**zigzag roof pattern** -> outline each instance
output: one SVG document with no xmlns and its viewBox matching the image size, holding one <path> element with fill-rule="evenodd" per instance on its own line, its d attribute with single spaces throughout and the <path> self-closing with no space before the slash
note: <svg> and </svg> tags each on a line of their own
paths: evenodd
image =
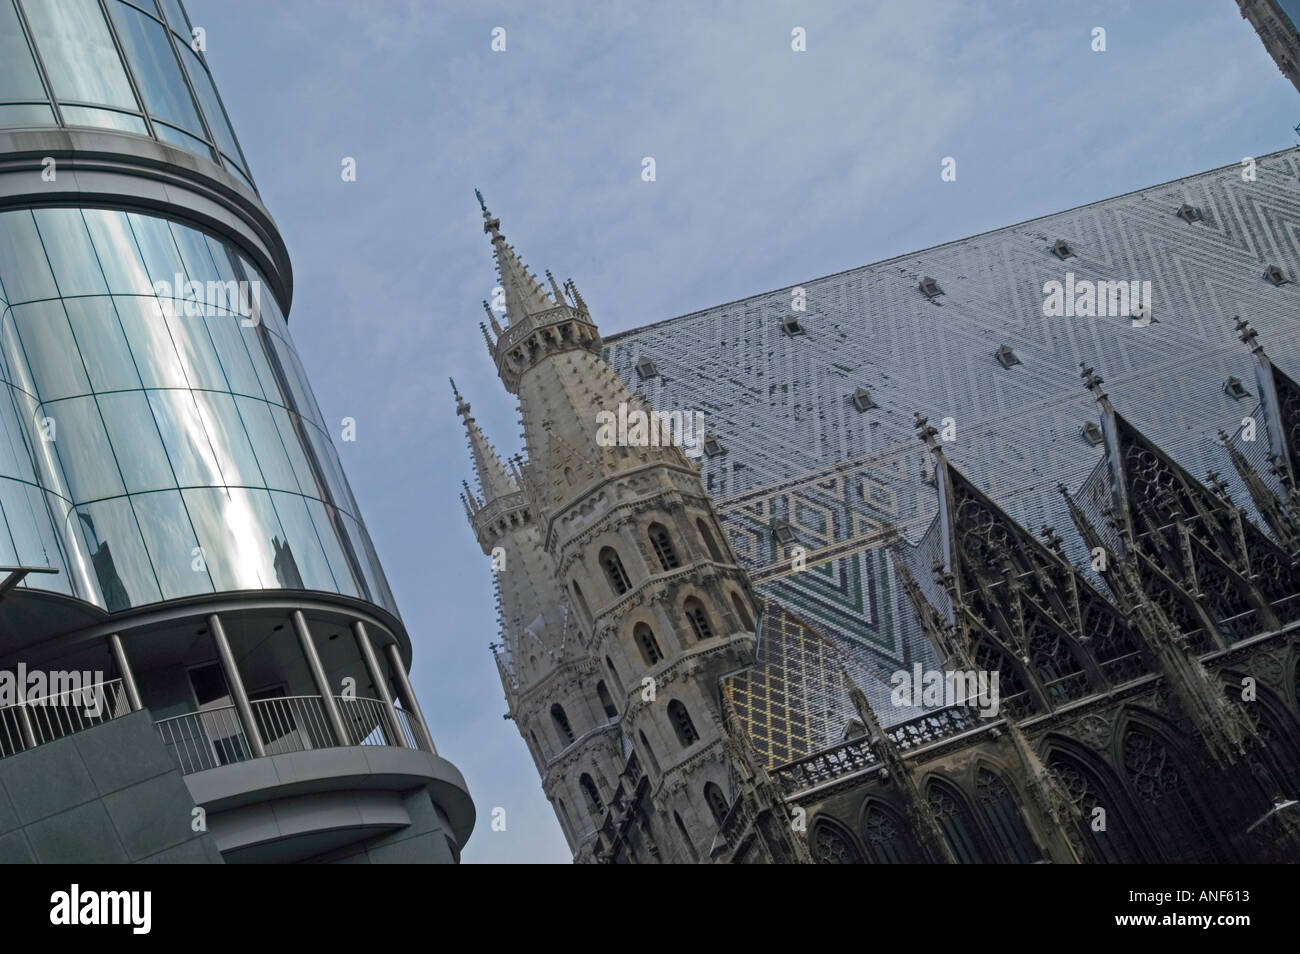
<svg viewBox="0 0 1300 954">
<path fill-rule="evenodd" d="M 913 433 L 914 412 L 955 425 L 955 440 L 943 444 L 946 455 L 989 497 L 1029 530 L 1054 525 L 1076 563 L 1084 551 L 1054 486 L 1064 481 L 1077 496 L 1096 498 L 1103 450 L 1081 435 L 1083 424 L 1097 421 L 1097 404 L 1078 379 L 1081 362 L 1097 368 L 1118 411 L 1195 477 L 1217 470 L 1248 517 L 1263 525 L 1216 434 L 1224 429 L 1262 474 L 1268 475 L 1266 436 L 1244 441 L 1243 419 L 1256 415 L 1260 394 L 1252 355 L 1233 329 L 1237 314 L 1252 324 L 1273 363 L 1295 380 L 1300 374 L 1300 148 L 1259 157 L 1253 182 L 1235 164 L 803 283 L 808 310 L 791 312 L 792 288 L 780 289 L 611 336 L 604 354 L 616 371 L 660 412 L 699 410 L 727 453 L 699 461 L 734 546 L 765 596 L 784 604 L 831 636 L 867 673 L 868 698 L 879 698 L 893 669 L 938 662 L 921 635 L 882 546 L 891 525 L 922 546 L 937 509 L 931 460 Z M 1045 282 L 1065 282 L 1068 272 L 1078 281 L 1150 281 L 1154 322 L 1136 328 L 1130 316 L 1045 317 Z M 792 573 L 789 553 L 770 532 L 775 519 L 788 523 L 806 552 L 807 570 Z M 635 364 L 641 357 L 653 358 L 658 374 L 642 381 Z M 867 388 L 875 407 L 860 411 L 852 399 L 857 388 Z M 930 298 L 918 286 L 926 276 L 936 279 L 943 293 Z M 995 355 L 1004 344 L 1021 362 L 1005 368 Z M 794 313 L 805 333 L 788 335 L 782 320 Z M 1277 265 L 1291 281 L 1277 286 L 1264 275 Z M 1223 387 L 1232 377 L 1248 392 L 1233 398 Z M 1051 249 L 1062 238 L 1074 254 L 1060 259 Z M 1200 209 L 1197 222 L 1177 214 L 1184 204 Z M 929 565 L 911 568 L 924 586 Z M 840 740 L 831 719 L 827 744 Z"/>
</svg>

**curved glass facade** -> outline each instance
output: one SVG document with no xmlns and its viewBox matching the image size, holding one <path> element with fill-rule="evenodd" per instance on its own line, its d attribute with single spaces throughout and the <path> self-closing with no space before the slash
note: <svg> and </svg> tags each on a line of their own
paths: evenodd
<svg viewBox="0 0 1300 954">
<path fill-rule="evenodd" d="M 0 128 L 70 126 L 105 128 L 152 137 L 220 163 L 253 190 L 247 166 L 202 55 L 192 48 L 191 27 L 178 0 L 132 0 L 0 0 Z"/>
<path fill-rule="evenodd" d="M 175 221 L 123 211 L 67 208 L 12 211 L 0 215 L 0 565 L 55 566 L 58 575 L 31 575 L 24 585 L 67 593 L 113 611 L 201 593 L 270 588 L 319 590 L 364 599 L 398 613 L 281 314 L 260 275 L 231 245 Z"/>
</svg>

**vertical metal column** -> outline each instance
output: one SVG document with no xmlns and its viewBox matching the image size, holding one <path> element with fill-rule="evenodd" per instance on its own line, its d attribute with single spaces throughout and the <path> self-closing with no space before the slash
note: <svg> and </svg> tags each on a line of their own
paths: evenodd
<svg viewBox="0 0 1300 954">
<path fill-rule="evenodd" d="M 208 617 L 209 628 L 218 653 L 219 659 L 228 688 L 234 698 L 236 706 L 252 756 L 256 758 L 264 757 L 266 753 L 242 679 L 239 673 L 230 645 L 219 616 L 213 614 Z"/>
<path fill-rule="evenodd" d="M 309 628 L 301 610 L 293 610 L 292 621 L 314 682 L 321 697 L 326 714 L 338 746 L 348 746 L 353 744 L 347 732 L 333 692 L 326 675 Z"/>
<path fill-rule="evenodd" d="M 123 681 L 129 703 L 132 711 L 139 711 L 143 708 L 141 699 L 132 669 L 125 653 L 124 646 L 119 634 L 114 633 L 108 637 L 108 641 Z"/>
<path fill-rule="evenodd" d="M 417 722 L 428 752 L 436 755 L 436 749 L 405 669 L 397 643 L 389 643 L 386 647 L 392 673 L 401 695 L 404 708 Z"/>
<path fill-rule="evenodd" d="M 375 654 L 364 623 L 357 619 L 352 625 L 353 632 L 369 673 L 384 706 L 384 713 L 393 745 L 404 747 L 409 746 L 395 709 L 391 692 Z"/>
</svg>

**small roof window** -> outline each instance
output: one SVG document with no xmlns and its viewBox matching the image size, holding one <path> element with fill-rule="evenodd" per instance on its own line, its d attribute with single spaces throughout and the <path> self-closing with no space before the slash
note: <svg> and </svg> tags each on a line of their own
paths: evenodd
<svg viewBox="0 0 1300 954">
<path fill-rule="evenodd" d="M 919 288 L 928 298 L 933 299 L 945 293 L 935 279 L 929 276 L 924 276 L 919 283 Z"/>
<path fill-rule="evenodd" d="M 657 377 L 659 372 L 655 363 L 651 358 L 642 356 L 636 363 L 636 370 L 638 375 L 641 380 L 646 380 L 652 378 Z"/>
<path fill-rule="evenodd" d="M 805 329 L 794 315 L 788 315 L 783 320 L 783 330 L 787 335 L 792 337 L 805 334 Z"/>
<path fill-rule="evenodd" d="M 1229 377 L 1224 385 L 1224 391 L 1231 397 L 1235 399 L 1240 400 L 1250 396 L 1250 392 L 1246 388 L 1241 380 L 1235 377 Z"/>
<path fill-rule="evenodd" d="M 1290 281 L 1285 272 L 1277 265 L 1271 264 L 1266 267 L 1263 277 L 1276 286 L 1280 286 Z"/>
<path fill-rule="evenodd" d="M 1088 421 L 1083 426 L 1081 430 L 1081 435 L 1087 443 L 1093 446 L 1100 446 L 1104 440 L 1104 435 L 1100 426 L 1094 421 Z"/>
<path fill-rule="evenodd" d="M 865 387 L 860 387 L 852 394 L 852 401 L 857 411 L 861 413 L 877 406 L 876 405 L 869 392 Z"/>
<path fill-rule="evenodd" d="M 1008 368 L 1021 363 L 1019 358 L 1011 347 L 1007 345 L 1002 345 L 997 350 L 995 354 L 998 361 L 1003 367 Z"/>
<path fill-rule="evenodd" d="M 788 546 L 792 544 L 796 541 L 796 535 L 792 526 L 786 521 L 782 519 L 778 519 L 773 521 L 772 527 L 773 533 L 779 543 L 783 546 Z"/>
<path fill-rule="evenodd" d="M 1192 223 L 1201 221 L 1203 217 L 1200 209 L 1187 203 L 1183 203 L 1179 208 L 1176 214 L 1187 222 Z"/>
<path fill-rule="evenodd" d="M 707 435 L 704 440 L 703 444 L 705 455 L 711 458 L 720 456 L 726 453 L 725 449 L 714 435 Z"/>
<path fill-rule="evenodd" d="M 1052 247 L 1051 251 L 1059 258 L 1063 260 L 1070 257 L 1074 257 L 1075 253 L 1070 243 L 1063 239 L 1058 239 Z"/>
</svg>

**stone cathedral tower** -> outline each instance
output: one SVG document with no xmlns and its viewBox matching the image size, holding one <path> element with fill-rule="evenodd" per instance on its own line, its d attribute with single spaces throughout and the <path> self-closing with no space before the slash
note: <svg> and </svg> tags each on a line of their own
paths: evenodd
<svg viewBox="0 0 1300 954">
<path fill-rule="evenodd" d="M 501 463 L 457 393 L 480 488 L 465 500 L 472 525 L 496 572 L 503 642 L 495 648 L 510 711 L 535 759 L 576 859 L 691 862 L 727 858 L 729 841 L 722 829 L 755 829 L 770 860 L 806 858 L 801 839 L 793 837 L 771 782 L 749 757 L 744 740 L 730 734 L 721 677 L 753 664 L 756 614 L 748 578 L 730 549 L 695 466 L 679 446 L 626 446 L 638 441 L 598 441 L 600 414 L 654 413 L 603 361 L 600 333 L 572 281 L 561 289 L 551 276 L 549 292 L 527 271 L 484 205 L 484 227 L 494 249 L 505 313 L 501 322 L 490 307 L 483 331 L 502 382 L 519 401 L 528 461 L 512 473 Z"/>
</svg>

